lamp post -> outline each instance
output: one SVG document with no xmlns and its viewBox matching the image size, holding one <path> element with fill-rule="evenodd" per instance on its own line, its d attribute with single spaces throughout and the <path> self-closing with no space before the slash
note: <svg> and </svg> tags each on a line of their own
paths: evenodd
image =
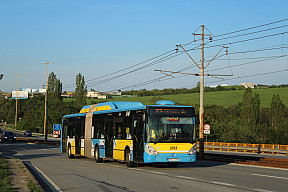
<svg viewBox="0 0 288 192">
<path fill-rule="evenodd" d="M 46 62 L 48 63 L 41 62 L 41 64 L 45 64 L 47 65 L 46 72 L 46 87 L 45 102 L 45 108 L 44 123 L 44 129 L 45 143 L 47 140 L 47 124 L 48 108 L 48 65 L 50 64 L 54 64 L 52 63 Z"/>
<path fill-rule="evenodd" d="M 18 76 L 23 74 L 16 74 L 17 76 L 17 83 L 16 96 L 15 101 L 16 99 L 16 106 L 15 119 L 15 129 L 17 125 L 17 116 L 18 110 L 17 112 L 18 101 L 17 103 L 18 99 Z"/>
</svg>

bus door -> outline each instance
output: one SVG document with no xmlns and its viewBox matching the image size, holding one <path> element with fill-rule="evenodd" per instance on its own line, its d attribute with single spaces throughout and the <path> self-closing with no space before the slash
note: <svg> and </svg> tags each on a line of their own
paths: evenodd
<svg viewBox="0 0 288 192">
<path fill-rule="evenodd" d="M 133 160 L 136 161 L 143 161 L 144 146 L 143 145 L 143 128 L 144 124 L 143 123 L 143 119 L 142 115 L 138 115 L 133 117 Z"/>
<path fill-rule="evenodd" d="M 79 119 L 77 118 L 75 122 L 76 131 L 75 136 L 75 154 L 81 154 L 81 135 L 82 137 L 81 130 L 81 121 L 80 117 Z"/>
<path fill-rule="evenodd" d="M 105 120 L 105 158 L 113 158 L 113 133 L 114 123 L 113 118 L 109 119 L 107 117 Z"/>
<path fill-rule="evenodd" d="M 61 132 L 62 132 L 62 139 L 61 137 L 62 143 L 62 152 L 66 152 L 67 138 L 67 120 L 65 120 L 67 119 L 63 120 L 63 124 Z"/>
</svg>

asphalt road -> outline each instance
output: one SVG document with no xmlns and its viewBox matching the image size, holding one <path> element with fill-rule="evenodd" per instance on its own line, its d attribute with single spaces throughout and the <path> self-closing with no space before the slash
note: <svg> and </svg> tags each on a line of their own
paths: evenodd
<svg viewBox="0 0 288 192">
<path fill-rule="evenodd" d="M 69 159 L 66 154 L 61 153 L 58 148 L 50 146 L 38 144 L 32 144 L 21 142 L 11 143 L 0 144 L 0 154 L 21 159 L 27 164 L 33 166 L 36 171 L 41 173 L 52 185 L 57 191 L 103 191 L 105 192 L 114 191 L 128 192 L 137 191 L 222 191 L 288 191 L 288 169 L 280 169 L 238 165 L 221 163 L 208 161 L 198 161 L 193 164 L 182 164 L 176 168 L 170 168 L 165 165 L 148 165 L 132 168 L 127 168 L 125 164 L 114 162 L 109 162 L 98 164 L 92 159 L 84 158 Z"/>
</svg>

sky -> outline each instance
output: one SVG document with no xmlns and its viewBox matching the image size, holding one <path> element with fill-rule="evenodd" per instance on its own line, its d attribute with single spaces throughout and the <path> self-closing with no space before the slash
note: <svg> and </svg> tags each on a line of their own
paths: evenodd
<svg viewBox="0 0 288 192">
<path fill-rule="evenodd" d="M 98 91 L 128 90 L 135 89 L 194 88 L 200 80 L 199 76 L 165 73 L 153 70 L 162 70 L 194 74 L 200 71 L 191 59 L 180 49 L 177 55 L 174 50 L 178 44 L 182 44 L 196 63 L 200 66 L 201 53 L 199 48 L 200 42 L 200 36 L 196 35 L 196 43 L 192 33 L 201 33 L 200 26 L 205 25 L 205 34 L 213 34 L 213 41 L 205 40 L 205 61 L 210 61 L 223 46 L 227 46 L 229 55 L 225 55 L 225 47 L 206 69 L 205 73 L 213 75 L 232 75 L 230 76 L 205 76 L 205 86 L 225 84 L 232 85 L 247 83 L 275 85 L 288 84 L 288 61 L 287 57 L 288 31 L 288 17 L 287 13 L 288 1 L 284 0 L 276 0 L 272 1 L 260 0 L 251 1 L 247 0 L 238 1 L 220 0 L 216 1 L 210 0 L 203 1 L 181 0 L 147 0 L 143 1 L 123 0 L 85 0 L 81 1 L 73 0 L 0 0 L 0 74 L 5 74 L 0 83 L 0 89 L 9 92 L 16 90 L 17 84 L 16 74 L 20 74 L 18 83 L 19 89 L 24 88 L 41 89 L 45 83 L 46 75 L 46 65 L 40 63 L 53 63 L 48 66 L 48 73 L 54 72 L 63 85 L 63 91 L 74 91 L 76 75 L 80 73 L 84 76 L 88 89 L 94 89 Z M 228 33 L 261 25 L 265 26 L 230 34 Z M 266 49 L 261 51 L 254 50 Z"/>
</svg>

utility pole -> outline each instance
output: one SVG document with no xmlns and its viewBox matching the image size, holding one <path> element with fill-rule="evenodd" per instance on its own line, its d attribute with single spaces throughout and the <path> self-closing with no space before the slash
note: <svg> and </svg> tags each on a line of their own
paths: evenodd
<svg viewBox="0 0 288 192">
<path fill-rule="evenodd" d="M 17 76 L 17 83 L 16 96 L 15 101 L 16 99 L 16 107 L 15 120 L 15 130 L 17 126 L 17 120 L 18 122 L 17 118 L 18 110 L 17 112 L 18 101 L 17 103 L 18 99 L 18 76 L 23 74 L 16 74 Z"/>
<path fill-rule="evenodd" d="M 46 87 L 45 102 L 45 108 L 44 123 L 44 130 L 45 142 L 47 142 L 47 121 L 48 117 L 47 119 L 48 113 L 48 65 L 50 64 L 54 64 L 52 63 L 48 63 L 50 62 L 45 63 L 43 62 L 40 64 L 45 64 L 47 65 L 46 72 Z"/>
<path fill-rule="evenodd" d="M 200 159 L 203 159 L 204 157 L 204 25 L 201 25 L 201 61 L 200 80 L 200 102 L 199 117 L 200 121 L 199 130 L 199 153 Z"/>
<path fill-rule="evenodd" d="M 221 51 L 222 49 L 226 48 L 226 54 L 228 54 L 227 48 L 229 48 L 223 46 L 214 57 L 210 60 L 206 66 L 204 66 L 204 44 L 205 46 L 204 37 L 206 36 L 210 36 L 209 40 L 212 42 L 212 35 L 214 34 L 205 34 L 204 32 L 205 26 L 201 24 L 201 34 L 197 34 L 193 33 L 195 40 L 195 35 L 200 35 L 201 37 L 201 63 L 200 67 L 184 48 L 181 44 L 177 45 L 176 52 L 177 53 L 179 46 L 185 52 L 194 63 L 200 70 L 200 74 L 193 74 L 177 72 L 158 70 L 154 70 L 156 71 L 160 71 L 165 74 L 168 72 L 171 73 L 185 74 L 197 76 L 200 76 L 200 102 L 199 117 L 200 121 L 199 130 L 199 155 L 200 159 L 204 159 L 204 76 L 209 76 L 218 78 L 214 76 L 232 76 L 230 75 L 220 75 L 204 74 L 204 70 L 217 56 Z"/>
</svg>

